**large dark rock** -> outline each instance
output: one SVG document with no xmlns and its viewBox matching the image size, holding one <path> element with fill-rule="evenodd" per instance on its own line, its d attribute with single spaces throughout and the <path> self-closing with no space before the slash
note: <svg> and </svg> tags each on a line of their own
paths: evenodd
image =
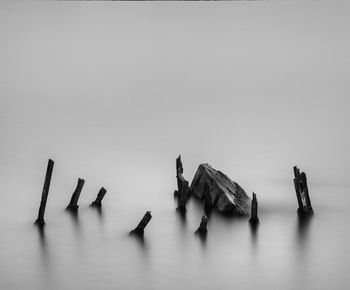
<svg viewBox="0 0 350 290">
<path fill-rule="evenodd" d="M 206 202 L 206 207 L 209 204 L 221 212 L 247 216 L 249 215 L 250 207 L 250 199 L 246 193 L 237 183 L 233 181 L 221 172 L 214 169 L 208 164 L 201 164 L 197 170 L 190 187 L 191 192 L 193 195 Z M 205 193 L 209 190 L 209 194 Z M 208 203 L 208 198 L 210 199 Z"/>
</svg>

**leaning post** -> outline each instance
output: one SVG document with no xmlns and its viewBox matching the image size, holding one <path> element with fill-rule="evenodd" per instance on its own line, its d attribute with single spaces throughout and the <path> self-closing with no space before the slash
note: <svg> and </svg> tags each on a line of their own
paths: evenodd
<svg viewBox="0 0 350 290">
<path fill-rule="evenodd" d="M 54 165 L 54 161 L 51 159 L 49 159 L 48 162 L 45 178 L 44 184 L 43 187 L 41 201 L 39 209 L 38 216 L 35 222 L 36 225 L 43 226 L 45 223 L 44 216 L 46 207 L 47 199 L 49 191 L 52 174 Z"/>
<path fill-rule="evenodd" d="M 147 211 L 140 222 L 139 223 L 135 229 L 130 232 L 130 234 L 137 234 L 142 235 L 144 234 L 144 230 L 147 225 L 150 221 L 152 217 L 151 212 L 149 211 Z"/>
<path fill-rule="evenodd" d="M 78 207 L 78 202 L 80 195 L 81 192 L 84 185 L 85 181 L 84 179 L 78 178 L 78 181 L 77 186 L 75 190 L 72 195 L 70 202 L 66 208 L 67 210 L 76 211 L 78 210 L 79 206 Z"/>
</svg>

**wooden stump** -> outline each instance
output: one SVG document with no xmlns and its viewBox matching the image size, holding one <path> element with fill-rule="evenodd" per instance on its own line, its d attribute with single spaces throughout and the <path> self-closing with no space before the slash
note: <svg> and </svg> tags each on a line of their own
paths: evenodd
<svg viewBox="0 0 350 290">
<path fill-rule="evenodd" d="M 150 221 L 152 217 L 151 212 L 149 211 L 147 211 L 140 222 L 139 223 L 135 229 L 130 232 L 130 234 L 137 234 L 142 235 L 144 234 L 144 230 L 147 225 Z"/>
<path fill-rule="evenodd" d="M 253 224 L 257 224 L 259 223 L 258 212 L 258 204 L 257 200 L 256 195 L 257 194 L 253 193 L 253 198 L 251 204 L 251 216 L 249 220 L 250 223 Z"/>
<path fill-rule="evenodd" d="M 44 184 L 43 187 L 41 201 L 39 209 L 38 216 L 35 222 L 35 224 L 40 225 L 38 226 L 43 226 L 45 223 L 44 217 L 49 190 L 52 174 L 54 163 L 54 161 L 50 159 L 49 158 L 48 163 L 45 178 Z"/>
<path fill-rule="evenodd" d="M 305 172 L 300 173 L 300 169 L 298 169 L 296 165 L 293 169 L 294 171 L 294 184 L 297 198 L 298 202 L 298 214 L 301 216 L 305 216 L 312 215 L 314 212 L 312 207 L 308 189 L 307 180 Z"/>
<path fill-rule="evenodd" d="M 100 207 L 102 206 L 102 200 L 104 197 L 106 193 L 106 190 L 103 186 L 98 193 L 97 198 L 96 196 L 95 202 L 94 200 L 91 204 L 91 206 Z"/>
<path fill-rule="evenodd" d="M 199 228 L 196 231 L 196 233 L 206 233 L 207 231 L 207 227 L 208 217 L 205 215 L 203 215 L 201 221 Z"/>
<path fill-rule="evenodd" d="M 79 206 L 78 207 L 78 202 L 80 195 L 81 192 L 85 182 L 85 180 L 80 178 L 79 177 L 76 188 L 72 195 L 70 202 L 66 208 L 67 210 L 76 211 L 78 210 Z"/>
<path fill-rule="evenodd" d="M 178 181 L 179 179 L 181 183 L 180 190 L 178 196 L 178 210 L 185 211 L 186 211 L 186 206 L 188 198 L 189 184 L 183 177 L 182 174 L 178 173 Z"/>
</svg>

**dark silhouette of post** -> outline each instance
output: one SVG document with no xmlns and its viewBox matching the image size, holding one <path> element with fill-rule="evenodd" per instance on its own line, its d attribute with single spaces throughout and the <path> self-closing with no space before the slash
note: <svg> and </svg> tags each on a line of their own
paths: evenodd
<svg viewBox="0 0 350 290">
<path fill-rule="evenodd" d="M 206 233 L 207 231 L 207 227 L 208 217 L 205 215 L 203 215 L 201 219 L 201 222 L 199 227 L 196 231 L 196 233 Z"/>
<path fill-rule="evenodd" d="M 174 192 L 174 196 L 177 197 L 180 195 L 181 191 L 182 181 L 181 179 L 184 179 L 182 173 L 183 175 L 183 167 L 181 159 L 181 155 L 180 154 L 176 160 L 176 174 L 178 190 Z"/>
<path fill-rule="evenodd" d="M 152 217 L 151 212 L 149 211 L 147 211 L 140 222 L 139 223 L 135 229 L 130 232 L 130 234 L 136 234 L 143 235 L 144 231 L 145 228 L 150 221 Z"/>
<path fill-rule="evenodd" d="M 256 195 L 257 194 L 253 193 L 253 198 L 251 202 L 251 216 L 249 220 L 249 221 L 251 224 L 255 224 L 259 223 L 258 212 L 258 204 L 257 200 Z"/>
<path fill-rule="evenodd" d="M 54 163 L 54 161 L 50 159 L 49 158 L 48 163 L 45 178 L 44 184 L 43 187 L 41 201 L 37 219 L 36 218 L 35 224 L 42 226 L 45 224 L 44 217 L 47 200 L 52 174 Z"/>
<path fill-rule="evenodd" d="M 180 154 L 176 160 L 176 172 L 179 173 L 183 174 L 183 167 L 181 159 L 181 155 Z"/>
<path fill-rule="evenodd" d="M 183 176 L 179 173 L 178 175 L 182 177 L 178 179 L 181 181 L 181 190 L 179 191 L 178 198 L 178 210 L 182 211 L 186 211 L 186 205 L 188 198 L 189 185 L 187 181 L 183 178 Z"/>
<path fill-rule="evenodd" d="M 70 202 L 66 208 L 68 210 L 76 211 L 79 207 L 78 205 L 78 201 L 80 196 L 80 194 L 84 185 L 85 181 L 84 179 L 79 178 L 78 181 L 77 186 L 75 190 L 72 195 Z"/>
<path fill-rule="evenodd" d="M 293 169 L 294 173 L 294 184 L 297 198 L 298 202 L 298 214 L 302 216 L 312 215 L 314 212 L 312 207 L 308 189 L 307 180 L 305 172 L 300 173 L 300 169 L 298 169 L 296 165 Z"/>
<path fill-rule="evenodd" d="M 186 181 L 183 175 L 183 167 L 181 159 L 181 155 L 180 154 L 176 160 L 176 174 L 178 190 L 174 192 L 174 196 L 178 198 L 178 205 L 177 210 L 184 212 L 186 211 L 186 204 L 190 194 L 189 185 L 188 181 Z"/>
<path fill-rule="evenodd" d="M 97 198 L 96 196 L 95 202 L 94 200 L 91 204 L 91 206 L 101 207 L 102 205 L 102 200 L 104 197 L 106 193 L 106 190 L 103 186 L 98 193 Z"/>
</svg>

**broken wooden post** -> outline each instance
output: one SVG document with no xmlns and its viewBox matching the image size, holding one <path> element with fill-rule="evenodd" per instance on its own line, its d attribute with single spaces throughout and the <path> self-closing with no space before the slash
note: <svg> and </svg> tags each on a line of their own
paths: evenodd
<svg viewBox="0 0 350 290">
<path fill-rule="evenodd" d="M 96 196 L 95 202 L 94 200 L 91 204 L 91 206 L 101 207 L 102 205 L 102 200 L 104 197 L 106 193 L 106 190 L 103 186 L 98 193 L 97 198 Z"/>
<path fill-rule="evenodd" d="M 249 220 L 250 223 L 254 225 L 259 223 L 258 212 L 258 204 L 257 200 L 256 195 L 257 194 L 253 193 L 253 198 L 251 204 L 251 216 Z"/>
<path fill-rule="evenodd" d="M 179 173 L 183 174 L 183 167 L 181 159 L 181 155 L 180 154 L 176 160 L 176 172 Z"/>
<path fill-rule="evenodd" d="M 42 226 L 45 224 L 44 217 L 47 200 L 52 174 L 54 163 L 54 161 L 50 159 L 49 158 L 48 163 L 45 178 L 43 187 L 41 201 L 37 219 L 36 218 L 35 224 Z"/>
<path fill-rule="evenodd" d="M 78 181 L 77 186 L 75 190 L 72 195 L 69 205 L 65 208 L 68 210 L 76 211 L 79 208 L 78 203 L 79 197 L 85 182 L 85 180 L 80 178 L 78 178 Z"/>
<path fill-rule="evenodd" d="M 181 159 L 181 155 L 180 154 L 176 160 L 176 174 L 178 190 L 175 190 L 174 192 L 174 196 L 177 197 L 178 197 L 181 192 L 182 181 L 181 180 L 180 176 L 183 177 L 182 175 L 183 173 L 183 167 Z"/>
<path fill-rule="evenodd" d="M 147 211 L 140 222 L 139 223 L 135 229 L 130 232 L 130 234 L 136 234 L 143 235 L 144 231 L 145 228 L 151 219 L 152 218 L 151 211 Z"/>
<path fill-rule="evenodd" d="M 196 233 L 206 233 L 207 231 L 207 225 L 208 219 L 206 215 L 203 215 L 201 221 L 199 228 L 196 231 Z"/>
<path fill-rule="evenodd" d="M 179 180 L 181 181 L 181 189 L 178 196 L 178 210 L 182 211 L 186 211 L 186 205 L 188 198 L 189 183 L 185 180 L 181 174 L 179 173 L 178 175 L 180 176 Z"/>
<path fill-rule="evenodd" d="M 302 216 L 312 215 L 314 212 L 312 207 L 307 184 L 307 180 L 305 172 L 300 173 L 300 170 L 296 167 L 298 166 L 294 166 L 293 171 L 294 169 L 294 184 L 298 202 L 298 214 Z"/>
<path fill-rule="evenodd" d="M 179 156 L 176 160 L 176 174 L 178 190 L 174 192 L 174 196 L 178 198 L 178 207 L 177 209 L 183 212 L 187 211 L 186 210 L 186 204 L 189 197 L 189 192 L 190 194 L 189 187 L 189 183 L 185 179 L 183 176 L 183 167 L 181 159 L 181 155 L 179 155 Z"/>
</svg>

